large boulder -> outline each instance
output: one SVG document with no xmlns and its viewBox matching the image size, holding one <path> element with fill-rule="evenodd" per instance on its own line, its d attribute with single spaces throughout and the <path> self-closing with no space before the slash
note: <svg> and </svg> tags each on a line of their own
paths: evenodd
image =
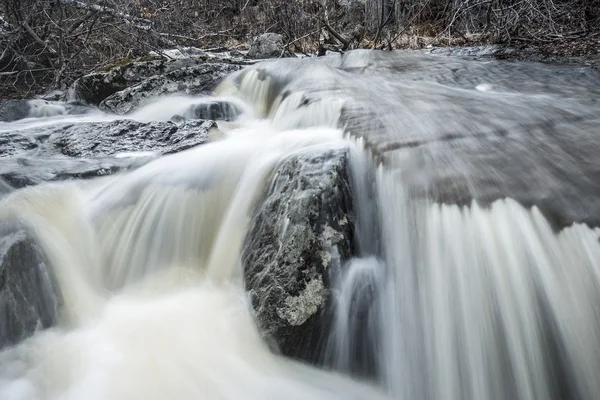
<svg viewBox="0 0 600 400">
<path fill-rule="evenodd" d="M 0 349 L 6 346 L 13 345 L 30 336 L 38 330 L 53 326 L 57 323 L 62 300 L 57 285 L 43 251 L 36 243 L 32 236 L 25 227 L 18 223 L 10 221 L 1 221 L 0 226 Z"/>
<path fill-rule="evenodd" d="M 283 37 L 282 35 L 274 33 L 264 33 L 256 38 L 251 45 L 250 49 L 247 54 L 248 58 L 259 59 L 278 58 L 283 56 L 285 52 L 285 47 Z"/>
<path fill-rule="evenodd" d="M 246 288 L 249 293 L 257 322 L 262 333 L 282 354 L 311 362 L 318 362 L 324 332 L 331 323 L 329 309 L 331 279 L 330 275 L 333 263 L 342 263 L 353 255 L 354 214 L 348 175 L 348 156 L 346 150 L 332 150 L 324 153 L 294 155 L 282 162 L 277 169 L 263 201 L 251 223 L 242 254 Z"/>
<path fill-rule="evenodd" d="M 241 66 L 236 64 L 222 63 L 207 63 L 191 67 L 178 69 L 162 75 L 155 75 L 137 84 L 117 92 L 113 94 L 101 102 L 100 108 L 105 111 L 118 114 L 125 114 L 144 104 L 148 100 L 164 94 L 183 93 L 192 95 L 209 94 L 222 79 L 233 72 L 240 70 Z"/>
</svg>

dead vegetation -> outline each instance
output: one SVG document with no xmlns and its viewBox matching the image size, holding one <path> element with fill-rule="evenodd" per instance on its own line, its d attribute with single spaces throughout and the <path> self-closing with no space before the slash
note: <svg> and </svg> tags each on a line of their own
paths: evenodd
<svg viewBox="0 0 600 400">
<path fill-rule="evenodd" d="M 0 92 L 2 97 L 25 97 L 48 90 L 65 88 L 78 76 L 121 60 L 145 56 L 149 51 L 178 46 L 245 48 L 255 35 L 266 32 L 282 33 L 288 48 L 294 51 L 314 54 L 328 49 L 342 51 L 353 48 L 375 48 L 422 47 L 428 45 L 463 45 L 483 43 L 496 43 L 575 54 L 600 52 L 600 0 L 42 0 L 0 0 Z"/>
</svg>

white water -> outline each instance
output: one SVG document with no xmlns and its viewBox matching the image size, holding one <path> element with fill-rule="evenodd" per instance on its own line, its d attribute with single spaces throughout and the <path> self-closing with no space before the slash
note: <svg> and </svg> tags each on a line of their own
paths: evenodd
<svg viewBox="0 0 600 400">
<path fill-rule="evenodd" d="M 276 165 L 290 155 L 347 146 L 340 131 L 326 127 L 307 130 L 285 130 L 268 121 L 253 120 L 241 128 L 231 125 L 221 140 L 174 155 L 161 158 L 131 173 L 84 182 L 44 185 L 15 192 L 3 200 L 0 218 L 15 216 L 32 226 L 54 269 L 65 304 L 61 326 L 38 334 L 19 345 L 0 354 L 0 400 L 186 399 L 267 399 L 294 398 L 342 399 L 383 397 L 376 390 L 335 374 L 303 366 L 272 354 L 257 331 L 243 287 L 239 255 L 252 210 Z M 187 106 L 187 100 L 157 115 L 157 110 L 174 102 L 149 105 L 133 116 L 138 120 L 150 115 L 160 118 Z M 99 117 L 86 115 L 82 120 Z"/>
<path fill-rule="evenodd" d="M 372 375 L 392 397 L 402 399 L 596 399 L 600 390 L 600 358 L 598 305 L 600 300 L 600 231 L 578 223 L 557 232 L 536 207 L 528 209 L 510 199 L 496 201 L 487 209 L 474 202 L 468 206 L 445 205 L 411 197 L 406 191 L 401 170 L 389 170 L 381 166 L 375 169 L 377 199 L 363 198 L 359 213 L 379 208 L 381 235 L 375 237 L 362 225 L 363 258 L 351 260 L 344 268 L 336 303 L 340 309 L 332 333 L 329 357 L 334 367 L 357 374 Z M 370 319 L 358 319 L 363 307 L 370 298 Z M 380 262 L 373 255 L 378 237 L 383 241 Z M 359 360 L 369 346 L 375 365 Z M 365 167 L 364 160 L 355 158 L 355 168 Z"/>
<path fill-rule="evenodd" d="M 600 390 L 600 317 L 600 232 L 579 223 L 555 232 L 537 208 L 525 208 L 512 199 L 499 199 L 488 207 L 447 205 L 412 195 L 409 190 L 416 176 L 425 177 L 427 169 L 406 171 L 379 166 L 363 148 L 362 138 L 349 145 L 335 129 L 345 98 L 332 94 L 307 101 L 307 93 L 299 91 L 278 98 L 274 80 L 260 71 L 250 71 L 237 86 L 226 80 L 217 93 L 235 99 L 246 114 L 240 121 L 220 124 L 224 139 L 176 155 L 165 157 L 126 175 L 85 182 L 47 185 L 16 192 L 3 200 L 0 217 L 17 214 L 35 228 L 59 280 L 66 307 L 61 325 L 0 354 L 0 400 L 150 399 L 367 399 L 388 398 L 412 400 L 596 399 Z M 273 356 L 256 330 L 241 280 L 239 252 L 253 207 L 276 163 L 297 151 L 317 151 L 330 147 L 350 146 L 358 255 L 341 267 L 335 276 L 333 324 L 324 357 L 327 363 L 346 377 Z M 167 120 L 201 99 L 171 97 L 157 101 L 129 116 L 140 121 Z M 26 126 L 116 118 L 99 113 L 82 117 L 62 116 L 17 122 L 0 130 Z M 398 109 L 424 132 L 435 133 L 440 122 L 407 112 L 408 102 Z M 389 112 L 388 130 L 406 122 Z M 414 104 L 447 106 L 447 97 Z M 420 136 L 421 132 L 406 129 L 399 134 Z M 369 378 L 377 388 L 358 382 Z M 520 113 L 534 115 L 531 109 L 523 107 Z M 473 94 L 461 88 L 461 97 Z"/>
</svg>

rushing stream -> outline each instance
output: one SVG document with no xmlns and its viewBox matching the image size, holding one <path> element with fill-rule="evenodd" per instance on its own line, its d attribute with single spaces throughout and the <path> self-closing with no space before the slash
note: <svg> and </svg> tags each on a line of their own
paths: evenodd
<svg viewBox="0 0 600 400">
<path fill-rule="evenodd" d="M 240 113 L 234 121 L 220 121 L 207 143 L 178 153 L 158 157 L 128 172 L 93 179 L 53 182 L 0 193 L 0 224 L 24 224 L 44 251 L 60 291 L 60 318 L 56 325 L 0 352 L 0 400 L 262 399 L 382 399 L 423 400 L 596 399 L 600 390 L 600 207 L 600 72 L 583 68 L 465 60 L 412 53 L 356 52 L 319 59 L 273 61 L 248 67 L 220 83 L 212 98 L 162 97 L 126 117 L 138 122 L 167 121 L 198 102 L 229 101 Z M 293 155 L 322 153 L 333 150 L 347 150 L 354 216 L 354 257 L 331 267 L 331 323 L 323 335 L 318 367 L 277 355 L 260 334 L 245 287 L 241 256 L 249 224 L 278 165 Z M 58 104 L 22 120 L 0 124 L 0 136 L 27 129 L 39 131 L 63 124 L 116 121 L 121 117 L 94 111 L 81 115 L 66 115 Z M 118 157 L 145 158 L 153 151 L 119 153 Z"/>
</svg>

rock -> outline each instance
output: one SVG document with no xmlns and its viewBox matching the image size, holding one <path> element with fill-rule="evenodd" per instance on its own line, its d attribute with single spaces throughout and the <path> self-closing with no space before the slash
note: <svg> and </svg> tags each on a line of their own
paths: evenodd
<svg viewBox="0 0 600 400">
<path fill-rule="evenodd" d="M 2 221 L 0 225 L 0 348 L 15 344 L 30 336 L 38 330 L 53 326 L 57 323 L 62 300 L 50 268 L 43 251 L 37 244 L 26 228 L 20 224 L 9 221 Z"/>
<path fill-rule="evenodd" d="M 163 75 L 157 75 L 149 78 L 133 86 L 127 88 L 111 95 L 100 104 L 100 108 L 105 111 L 118 114 L 126 114 L 144 103 L 150 99 L 160 95 L 179 93 L 184 93 L 192 95 L 207 94 L 225 77 L 231 73 L 242 69 L 240 65 L 225 63 L 208 63 L 192 67 L 178 69 Z"/>
<path fill-rule="evenodd" d="M 247 54 L 249 58 L 257 59 L 278 58 L 285 54 L 284 53 L 285 47 L 282 35 L 274 33 L 264 33 L 256 38 L 251 45 L 250 49 Z"/>
<path fill-rule="evenodd" d="M 182 117 L 185 119 L 203 119 L 210 120 L 231 121 L 236 119 L 241 114 L 241 110 L 233 103 L 225 101 L 211 101 L 211 102 L 195 104 L 191 106 L 183 113 Z"/>
<path fill-rule="evenodd" d="M 117 92 L 151 77 L 157 75 L 168 73 L 178 69 L 196 65 L 203 60 L 189 58 L 177 60 L 168 60 L 158 56 L 154 59 L 145 61 L 124 61 L 119 64 L 113 66 L 106 71 L 93 72 L 78 79 L 74 84 L 74 91 L 77 98 L 89 104 L 97 105 L 107 97 Z"/>
<path fill-rule="evenodd" d="M 35 137 L 29 136 L 17 131 L 15 132 L 7 132 L 0 134 L 0 157 L 8 156 L 25 151 L 34 149 L 38 147 L 38 142 Z"/>
<path fill-rule="evenodd" d="M 11 122 L 25 118 L 42 117 L 48 117 L 69 114 L 83 114 L 91 110 L 90 108 L 82 104 L 74 102 L 72 103 L 56 102 L 38 99 L 32 100 L 12 100 L 0 101 L 0 121 Z"/>
<path fill-rule="evenodd" d="M 0 156 L 4 156 L 0 165 L 0 177 L 16 188 L 57 180 L 89 178 L 108 175 L 140 167 L 158 155 L 176 153 L 207 142 L 212 128 L 216 126 L 215 122 L 199 120 L 185 122 L 179 125 L 172 122 L 160 122 L 144 123 L 131 120 L 116 120 L 118 121 L 64 124 L 0 134 Z"/>
<path fill-rule="evenodd" d="M 189 66 L 190 60 L 183 61 L 177 60 L 170 62 L 167 59 L 158 58 L 146 61 L 124 61 L 104 71 L 93 72 L 80 78 L 74 83 L 73 88 L 76 98 L 89 104 L 98 105 L 106 98 L 111 95 L 130 86 L 140 82 L 152 76 L 170 72 L 176 69 Z"/>
<path fill-rule="evenodd" d="M 28 116 L 30 107 L 27 100 L 6 100 L 4 101 L 0 101 L 0 121 L 8 122 L 17 120 L 25 118 Z"/>
<path fill-rule="evenodd" d="M 156 155 L 175 153 L 207 142 L 209 138 L 209 130 L 217 125 L 212 121 L 194 120 L 178 125 L 172 122 L 156 122 L 144 123 L 132 120 L 115 120 L 117 121 L 105 122 L 77 123 L 69 126 L 46 128 L 46 132 L 51 134 L 47 142 L 48 147 L 61 154 L 71 157 L 81 157 L 85 158 L 115 156 L 131 153 L 150 152 Z"/>
<path fill-rule="evenodd" d="M 150 60 L 140 61 L 124 61 L 105 70 L 92 73 L 79 78 L 73 85 L 73 91 L 78 99 L 92 105 L 98 105 L 106 98 L 120 91 L 153 77 L 169 74 L 180 69 L 189 68 L 211 63 L 241 65 L 248 63 L 244 60 L 231 57 L 217 57 L 203 52 L 199 52 L 179 57 L 165 58 L 156 54 Z"/>
<path fill-rule="evenodd" d="M 333 263 L 342 262 L 353 255 L 354 216 L 348 175 L 347 150 L 332 150 L 319 154 L 304 154 L 292 156 L 282 162 L 277 169 L 263 201 L 251 223 L 242 254 L 245 282 L 258 325 L 263 335 L 275 344 L 284 355 L 312 362 L 318 362 L 323 333 L 329 327 L 330 272 Z"/>
<path fill-rule="evenodd" d="M 48 182 L 75 179 L 88 179 L 110 175 L 120 172 L 136 169 L 152 160 L 151 156 L 144 157 L 105 158 L 93 159 L 74 159 L 67 157 L 38 157 L 34 158 L 22 157 L 11 157 L 0 162 L 0 178 L 16 189 Z"/>
</svg>

